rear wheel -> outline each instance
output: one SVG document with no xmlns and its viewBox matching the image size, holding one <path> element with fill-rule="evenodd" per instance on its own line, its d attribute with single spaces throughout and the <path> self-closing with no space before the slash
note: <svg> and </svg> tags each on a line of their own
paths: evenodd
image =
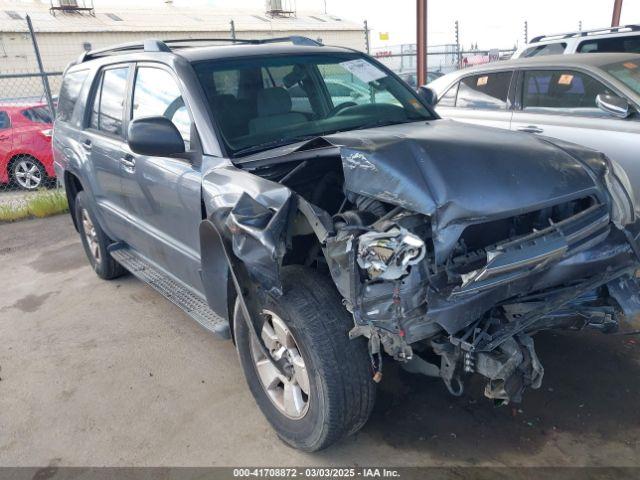
<svg viewBox="0 0 640 480">
<path fill-rule="evenodd" d="M 234 312 L 234 329 L 237 348 L 247 382 L 258 405 L 281 439 L 295 448 L 307 451 L 315 451 L 327 447 L 344 436 L 357 431 L 366 423 L 375 400 L 375 385 L 372 380 L 366 341 L 362 338 L 350 340 L 347 333 L 353 324 L 352 318 L 344 308 L 331 280 L 307 268 L 292 266 L 284 268 L 282 272 L 284 295 L 278 298 L 269 297 L 261 308 L 262 317 L 258 331 L 270 357 L 266 357 L 247 325 L 237 302 Z M 273 366 L 272 360 L 282 366 L 283 374 Z"/>
<path fill-rule="evenodd" d="M 14 160 L 11 165 L 11 176 L 16 186 L 24 190 L 36 190 L 44 185 L 46 178 L 46 172 L 42 164 L 36 158 L 26 155 L 21 155 Z"/>
<path fill-rule="evenodd" d="M 123 274 L 127 271 L 111 257 L 107 249 L 112 242 L 103 231 L 98 223 L 91 207 L 88 197 L 84 191 L 80 191 L 76 196 L 75 205 L 75 216 L 82 243 L 86 254 L 89 261 L 98 276 L 103 279 L 113 279 Z"/>
</svg>

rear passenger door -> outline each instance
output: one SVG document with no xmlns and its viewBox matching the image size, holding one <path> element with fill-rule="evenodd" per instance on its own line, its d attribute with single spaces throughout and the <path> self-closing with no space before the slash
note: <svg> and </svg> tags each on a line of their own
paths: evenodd
<svg viewBox="0 0 640 480">
<path fill-rule="evenodd" d="M 129 64 L 119 64 L 104 68 L 99 72 L 93 87 L 93 94 L 86 120 L 86 127 L 81 134 L 80 141 L 81 146 L 90 161 L 86 164 L 91 171 L 87 176 L 91 184 L 91 191 L 98 209 L 101 225 L 113 240 L 122 240 L 127 234 L 129 221 L 126 209 L 123 204 L 120 185 L 122 160 L 127 148 L 125 141 L 127 84 L 128 84 L 131 68 Z"/>
<path fill-rule="evenodd" d="M 624 119 L 615 117 L 599 109 L 596 104 L 596 96 L 601 93 L 612 93 L 620 95 L 598 79 L 585 72 L 568 69 L 547 69 L 545 70 L 525 70 L 520 73 L 518 103 L 518 107 L 514 113 L 512 124 L 513 130 L 535 133 L 590 147 L 604 153 L 621 164 L 636 187 L 636 197 L 640 192 L 640 164 L 637 153 L 640 149 L 640 123 L 637 112 Z"/>
<path fill-rule="evenodd" d="M 135 154 L 127 147 L 122 168 L 122 195 L 125 207 L 132 218 L 131 226 L 127 234 L 126 242 L 143 256 L 196 290 L 202 291 L 201 281 L 199 276 L 200 258 L 198 230 L 201 219 L 201 174 L 198 166 L 183 158 L 154 157 Z M 162 65 L 153 63 L 139 63 L 136 68 L 131 97 L 131 119 L 152 116 L 162 116 L 171 120 L 182 135 L 186 151 L 192 150 L 192 118 L 176 78 L 171 70 Z"/>
<path fill-rule="evenodd" d="M 463 78 L 455 84 L 441 97 L 436 106 L 437 112 L 444 117 L 470 123 L 509 129 L 512 115 L 512 70 L 502 72 L 491 72 L 472 75 Z"/>
</svg>

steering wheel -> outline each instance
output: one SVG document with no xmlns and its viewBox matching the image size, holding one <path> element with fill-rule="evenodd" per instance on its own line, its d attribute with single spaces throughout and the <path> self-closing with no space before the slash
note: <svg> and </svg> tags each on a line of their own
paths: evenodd
<svg viewBox="0 0 640 480">
<path fill-rule="evenodd" d="M 350 107 L 357 106 L 357 103 L 352 101 L 348 101 L 340 104 L 336 106 L 329 112 L 328 116 L 331 117 L 335 116 L 341 111 L 346 108 Z"/>
</svg>

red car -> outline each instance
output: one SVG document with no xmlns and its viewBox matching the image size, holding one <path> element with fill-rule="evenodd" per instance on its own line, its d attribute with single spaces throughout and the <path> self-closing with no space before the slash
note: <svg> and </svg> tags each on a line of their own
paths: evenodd
<svg viewBox="0 0 640 480">
<path fill-rule="evenodd" d="M 47 181 L 55 177 L 51 145 L 52 125 L 52 117 L 46 104 L 4 105 L 0 104 L 0 183 L 12 183 L 23 190 L 34 190 L 45 185 Z"/>
</svg>

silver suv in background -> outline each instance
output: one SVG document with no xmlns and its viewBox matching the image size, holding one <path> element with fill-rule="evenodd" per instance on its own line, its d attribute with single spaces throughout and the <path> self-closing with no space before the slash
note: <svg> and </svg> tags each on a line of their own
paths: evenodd
<svg viewBox="0 0 640 480">
<path fill-rule="evenodd" d="M 434 98 L 436 109 L 441 116 L 461 121 L 553 137 L 599 150 L 623 166 L 634 185 L 640 187 L 640 115 L 640 54 L 604 54 L 562 55 L 508 61 L 455 72 L 439 79 L 427 87 Z"/>
<path fill-rule="evenodd" d="M 621 52 L 634 53 L 640 53 L 640 25 L 627 25 L 623 26 L 548 35 L 542 35 L 534 38 L 527 44 L 517 50 L 511 59 L 561 54 Z"/>
</svg>

